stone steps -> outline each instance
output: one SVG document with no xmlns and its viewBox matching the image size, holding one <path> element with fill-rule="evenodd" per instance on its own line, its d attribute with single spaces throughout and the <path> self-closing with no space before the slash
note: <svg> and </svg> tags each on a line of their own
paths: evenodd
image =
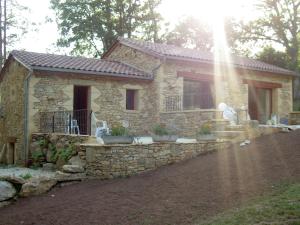
<svg viewBox="0 0 300 225">
<path fill-rule="evenodd" d="M 213 134 L 215 134 L 218 139 L 226 140 L 234 142 L 243 141 L 246 139 L 247 139 L 247 135 L 245 131 L 230 131 L 226 130 L 224 131 L 214 131 Z"/>
</svg>

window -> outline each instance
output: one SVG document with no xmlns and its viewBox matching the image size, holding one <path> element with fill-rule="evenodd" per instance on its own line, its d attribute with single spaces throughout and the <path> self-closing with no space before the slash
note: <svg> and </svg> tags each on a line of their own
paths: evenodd
<svg viewBox="0 0 300 225">
<path fill-rule="evenodd" d="M 183 93 L 184 91 L 183 98 L 183 105 L 184 109 L 193 109 L 197 108 L 204 109 L 211 109 L 215 108 L 214 94 L 214 86 L 212 82 L 206 81 L 205 81 L 184 80 L 184 88 Z"/>
<path fill-rule="evenodd" d="M 126 110 L 137 110 L 137 90 L 127 89 L 126 92 Z"/>
</svg>

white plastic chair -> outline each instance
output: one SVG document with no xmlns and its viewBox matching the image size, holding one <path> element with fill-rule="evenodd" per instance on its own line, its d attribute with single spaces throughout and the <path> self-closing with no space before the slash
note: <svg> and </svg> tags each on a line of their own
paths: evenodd
<svg viewBox="0 0 300 225">
<path fill-rule="evenodd" d="M 106 134 L 109 134 L 110 133 L 110 129 L 109 129 L 106 121 L 104 121 L 98 120 L 96 123 L 95 137 L 101 137 Z"/>
<path fill-rule="evenodd" d="M 76 119 L 72 119 L 71 122 L 71 128 L 70 126 L 71 130 L 71 134 L 75 134 L 80 135 L 80 131 L 78 123 Z"/>
</svg>

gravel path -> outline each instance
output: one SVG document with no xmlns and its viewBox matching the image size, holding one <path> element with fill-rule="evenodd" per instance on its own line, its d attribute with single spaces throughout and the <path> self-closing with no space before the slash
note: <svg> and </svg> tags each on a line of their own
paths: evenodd
<svg viewBox="0 0 300 225">
<path fill-rule="evenodd" d="M 21 199 L 14 204 L 4 208 L 0 209 L 0 225 L 19 224 L 54 225 L 78 225 L 153 224 L 192 224 L 197 220 L 207 218 L 227 209 L 240 206 L 252 198 L 270 191 L 273 185 L 283 181 L 300 181 L 300 130 L 288 134 L 282 133 L 259 138 L 241 149 L 237 144 L 228 149 L 201 156 L 184 162 L 164 167 L 155 171 L 149 172 L 126 179 L 120 179 L 107 181 L 91 180 L 61 188 L 57 188 L 44 195 L 25 199 Z"/>
</svg>

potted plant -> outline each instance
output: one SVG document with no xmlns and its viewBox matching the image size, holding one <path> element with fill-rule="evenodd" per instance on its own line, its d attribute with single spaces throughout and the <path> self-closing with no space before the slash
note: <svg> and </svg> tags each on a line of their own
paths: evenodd
<svg viewBox="0 0 300 225">
<path fill-rule="evenodd" d="M 133 138 L 132 137 L 128 135 L 128 129 L 124 127 L 120 126 L 116 126 L 112 128 L 111 131 L 110 135 L 106 135 L 102 136 L 102 137 L 104 144 L 130 144 L 133 142 Z"/>
<path fill-rule="evenodd" d="M 199 131 L 196 136 L 197 136 L 197 140 L 200 141 L 209 141 L 216 140 L 216 136 L 214 134 L 213 135 L 211 131 L 212 129 L 212 125 L 208 122 L 206 122 L 202 124 Z"/>
<path fill-rule="evenodd" d="M 154 126 L 153 131 L 154 135 L 152 135 L 153 141 L 156 142 L 175 142 L 177 140 L 178 136 L 170 133 L 165 126 L 161 124 L 158 124 Z"/>
</svg>

